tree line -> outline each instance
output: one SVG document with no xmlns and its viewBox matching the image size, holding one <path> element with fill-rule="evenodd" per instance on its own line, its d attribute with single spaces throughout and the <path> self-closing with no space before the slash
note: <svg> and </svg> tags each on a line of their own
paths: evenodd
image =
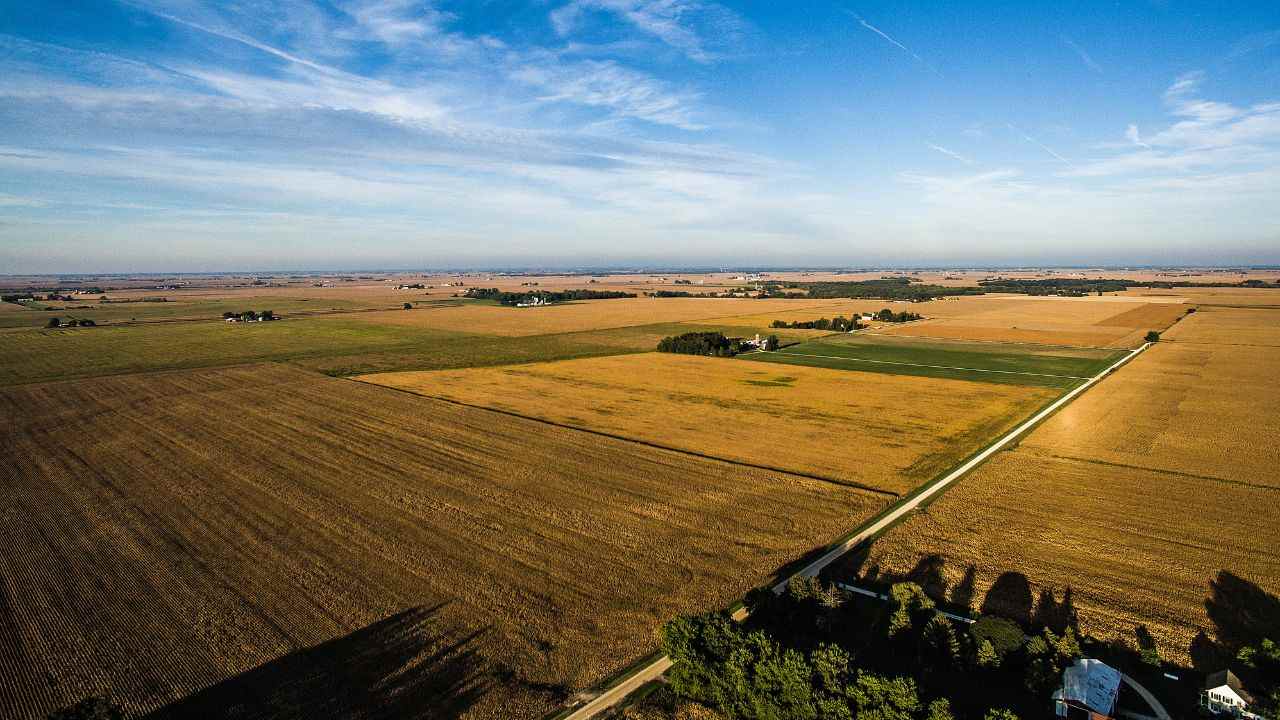
<svg viewBox="0 0 1280 720">
<path fill-rule="evenodd" d="M 463 296 L 474 299 L 493 300 L 503 305 L 512 306 L 532 302 L 536 297 L 547 303 L 583 300 L 634 298 L 636 294 L 619 291 L 606 291 L 579 289 L 559 291 L 539 291 L 517 292 L 502 291 L 496 288 L 468 288 Z"/>
<path fill-rule="evenodd" d="M 227 311 L 222 314 L 223 320 L 237 320 L 245 322 L 264 321 L 270 321 L 279 319 L 272 310 L 266 310 L 258 311 L 247 310 L 240 312 Z"/>
<path fill-rule="evenodd" d="M 833 318 L 821 318 L 816 320 L 787 322 L 782 320 L 774 320 L 770 325 L 774 328 L 830 330 L 838 332 L 846 332 L 860 329 L 859 319 L 856 315 L 848 318 L 837 316 Z M 898 323 L 924 319 L 920 314 L 905 311 L 895 312 L 890 309 L 886 308 L 874 314 L 874 319 L 883 322 Z"/>
<path fill-rule="evenodd" d="M 691 332 L 675 336 L 664 337 L 657 345 L 657 350 L 661 352 L 696 355 L 723 357 L 731 357 L 742 351 L 743 343 L 740 338 L 729 338 L 719 332 Z"/>
</svg>

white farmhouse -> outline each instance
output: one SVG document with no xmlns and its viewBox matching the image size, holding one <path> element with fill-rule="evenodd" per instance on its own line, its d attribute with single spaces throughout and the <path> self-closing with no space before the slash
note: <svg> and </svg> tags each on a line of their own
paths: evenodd
<svg viewBox="0 0 1280 720">
<path fill-rule="evenodd" d="M 1214 714 L 1223 714 L 1255 720 L 1262 720 L 1261 716 L 1247 710 L 1254 700 L 1244 689 L 1236 675 L 1231 670 L 1223 670 L 1207 676 L 1204 689 L 1201 694 L 1201 705 Z"/>
</svg>

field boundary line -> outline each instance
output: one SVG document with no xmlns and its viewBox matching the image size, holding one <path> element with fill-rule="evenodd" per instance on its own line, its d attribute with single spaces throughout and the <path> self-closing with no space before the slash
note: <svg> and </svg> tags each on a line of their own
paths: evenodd
<svg viewBox="0 0 1280 720">
<path fill-rule="evenodd" d="M 732 459 L 631 437 L 606 431 L 573 425 L 503 409 L 469 403 L 450 398 L 383 384 L 348 376 L 334 379 L 353 381 L 372 387 L 376 387 L 469 408 L 486 411 L 565 429 L 627 442 L 651 448 L 736 466 L 786 474 L 897 499 L 901 497 L 899 493 L 854 482 L 802 471 Z"/>
<path fill-rule="evenodd" d="M 771 587 L 774 593 L 782 593 L 793 578 L 813 577 L 847 553 L 898 522 L 902 518 L 964 476 L 991 456 L 1022 436 L 1091 387 L 1149 348 L 1152 343 L 1145 343 L 1079 385 L 1003 435 L 946 475 L 903 497 L 900 501 L 861 525 L 843 540 L 832 545 L 819 557 Z M 584 705 L 562 711 L 552 716 L 556 720 L 588 720 L 617 705 L 633 690 L 661 676 L 673 664 L 665 654 L 652 663 L 621 679 L 615 679 L 612 685 Z M 731 616 L 736 620 L 744 620 L 749 614 L 747 607 L 739 607 Z"/>
<path fill-rule="evenodd" d="M 1079 380 L 1087 380 L 1089 377 L 1036 373 L 1031 372 L 944 366 L 896 361 L 889 361 L 847 357 L 776 351 L 760 351 L 772 354 L 805 357 L 809 357 L 881 364 L 972 372 L 993 373 Z"/>
<path fill-rule="evenodd" d="M 1026 345 L 1042 347 L 1072 349 L 1126 351 L 1121 347 L 1116 347 L 1088 345 L 1076 345 L 1056 343 L 1041 343 L 1026 341 L 987 340 L 960 338 L 951 338 L 940 336 L 910 335 L 900 335 L 892 333 L 876 332 L 866 332 L 865 335 L 888 337 L 899 339 L 912 339 L 969 343 L 985 343 L 1005 345 Z"/>
</svg>

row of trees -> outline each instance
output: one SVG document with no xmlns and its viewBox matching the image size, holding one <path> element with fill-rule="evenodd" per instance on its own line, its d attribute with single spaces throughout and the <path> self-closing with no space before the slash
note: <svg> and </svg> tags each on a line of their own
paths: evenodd
<svg viewBox="0 0 1280 720">
<path fill-rule="evenodd" d="M 660 352 L 723 357 L 730 357 L 742 351 L 742 341 L 738 338 L 729 338 L 719 332 L 691 332 L 680 335 L 664 337 L 658 344 L 656 349 Z"/>
<path fill-rule="evenodd" d="M 984 294 L 984 289 L 973 287 L 955 287 L 918 283 L 914 283 L 908 277 L 891 277 L 872 280 L 858 281 L 835 281 L 804 283 L 790 283 L 785 286 L 806 290 L 808 298 L 830 298 L 879 299 L 925 301 L 940 297 Z"/>
<path fill-rule="evenodd" d="M 237 319 L 247 322 L 260 321 L 269 321 L 278 319 L 272 310 L 264 310 L 256 312 L 251 310 L 247 310 L 239 313 L 230 311 L 224 312 L 222 316 L 224 320 Z"/>
<path fill-rule="evenodd" d="M 904 311 L 896 313 L 886 307 L 874 315 L 877 320 L 883 322 L 897 323 L 908 322 L 923 319 L 920 314 Z"/>
<path fill-rule="evenodd" d="M 630 298 L 636 297 L 635 293 L 578 289 L 559 291 L 542 291 L 512 292 L 502 291 L 496 288 L 468 288 L 463 297 L 475 299 L 494 300 L 504 305 L 515 306 L 519 304 L 532 302 L 536 298 L 541 298 L 543 302 L 563 302 L 567 301 Z"/>
<path fill-rule="evenodd" d="M 860 325 L 856 316 L 848 318 L 839 316 L 830 319 L 822 318 L 816 320 L 788 322 L 781 320 L 775 320 L 771 323 L 771 327 L 778 328 L 832 330 L 838 332 L 846 332 L 859 329 Z"/>
<path fill-rule="evenodd" d="M 91 319 L 79 319 L 71 318 L 64 320 L 57 317 L 50 317 L 46 324 L 46 328 L 73 327 L 92 327 L 96 326 L 96 322 Z"/>
</svg>

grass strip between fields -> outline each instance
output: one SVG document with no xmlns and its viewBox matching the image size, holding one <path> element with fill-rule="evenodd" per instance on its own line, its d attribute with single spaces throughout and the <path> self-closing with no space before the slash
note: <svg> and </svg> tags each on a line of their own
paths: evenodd
<svg viewBox="0 0 1280 720">
<path fill-rule="evenodd" d="M 997 450 L 1014 442 L 1041 425 L 1091 386 L 1101 381 L 1150 347 L 1151 343 L 1145 343 L 1092 377 L 1075 385 L 1044 404 L 1025 421 L 968 456 L 953 468 L 920 485 L 853 529 L 822 548 L 818 548 L 780 569 L 770 587 L 777 593 L 794 577 L 817 575 L 835 560 L 826 559 L 839 549 L 841 556 L 864 549 L 882 535 L 912 515 L 914 511 L 928 506 L 958 481 L 978 467 Z M 634 663 L 605 681 L 593 699 L 575 708 L 566 708 L 549 716 L 548 720 L 588 720 L 624 701 L 629 693 L 620 697 L 609 697 L 612 690 L 635 680 L 633 692 L 665 673 L 671 662 L 659 651 L 648 657 L 657 657 L 651 664 L 636 669 Z M 747 609 L 740 600 L 729 608 L 735 620 L 746 619 Z M 815 560 L 803 565 L 798 572 L 789 570 L 816 556 Z M 885 524 L 885 519 L 896 513 L 897 517 Z M 930 496 L 917 501 L 925 493 Z"/>
</svg>

